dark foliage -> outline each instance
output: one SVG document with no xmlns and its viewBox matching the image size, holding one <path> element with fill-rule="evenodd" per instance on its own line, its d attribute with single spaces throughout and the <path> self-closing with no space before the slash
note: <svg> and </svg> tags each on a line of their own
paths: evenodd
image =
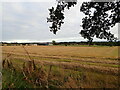
<svg viewBox="0 0 120 90">
<path fill-rule="evenodd" d="M 61 0 L 63 1 L 58 1 L 57 7 L 56 8 L 52 7 L 53 8 L 49 9 L 50 14 L 49 12 L 50 17 L 48 19 L 47 17 L 47 22 L 52 22 L 52 26 L 49 27 L 51 32 L 53 32 L 55 35 L 57 31 L 60 30 L 61 25 L 64 23 L 63 21 L 65 17 L 64 16 L 64 12 L 65 8 L 69 9 L 70 7 L 75 5 L 76 4 L 78 3 L 74 2 L 65 2 L 65 0 Z"/>
<path fill-rule="evenodd" d="M 81 5 L 80 11 L 84 13 L 85 14 L 85 18 L 82 19 L 82 24 L 83 22 L 82 26 L 83 30 L 81 30 L 80 35 L 81 33 L 82 37 L 86 38 L 90 41 L 92 41 L 94 36 L 96 36 L 96 38 L 105 39 L 109 40 L 107 41 L 112 41 L 116 40 L 116 39 L 113 34 L 111 34 L 109 30 L 114 26 L 115 26 L 115 24 L 120 22 L 120 1 L 118 2 L 83 2 L 82 7 Z M 91 13 L 93 9 L 94 9 L 93 13 Z"/>
</svg>

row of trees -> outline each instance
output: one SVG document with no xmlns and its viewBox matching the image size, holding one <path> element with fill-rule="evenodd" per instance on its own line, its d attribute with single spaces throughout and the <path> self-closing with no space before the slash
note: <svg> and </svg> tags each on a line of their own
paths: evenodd
<svg viewBox="0 0 120 90">
<path fill-rule="evenodd" d="M 82 42 L 84 41 L 80 42 L 57 42 L 53 40 L 52 43 L 54 45 L 63 45 L 67 46 L 68 45 L 89 45 L 89 42 Z M 92 42 L 91 45 L 95 45 L 104 46 L 120 46 L 120 41 L 116 42 Z"/>
</svg>

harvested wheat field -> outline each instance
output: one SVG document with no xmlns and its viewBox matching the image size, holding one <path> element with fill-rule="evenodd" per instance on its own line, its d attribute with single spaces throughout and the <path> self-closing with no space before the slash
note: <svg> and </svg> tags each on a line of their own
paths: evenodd
<svg viewBox="0 0 120 90">
<path fill-rule="evenodd" d="M 100 47 L 85 47 L 62 46 L 3 46 L 2 48 L 3 62 L 3 88 L 10 87 L 8 88 L 23 87 L 31 88 L 29 87 L 39 88 L 37 87 L 46 88 L 116 88 L 120 87 L 118 78 L 119 78 L 118 68 L 120 67 L 118 57 L 118 47 L 98 46 Z M 11 79 L 7 81 L 8 77 L 8 73 L 12 73 L 13 76 L 10 75 L 11 78 L 8 79 Z"/>
</svg>

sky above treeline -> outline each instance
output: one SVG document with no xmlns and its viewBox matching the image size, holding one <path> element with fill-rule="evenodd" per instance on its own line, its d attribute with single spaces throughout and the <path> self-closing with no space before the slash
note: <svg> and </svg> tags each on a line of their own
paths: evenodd
<svg viewBox="0 0 120 90">
<path fill-rule="evenodd" d="M 78 33 L 83 29 L 79 26 L 82 25 L 82 19 L 84 16 L 85 15 L 81 12 L 80 11 L 80 7 L 83 1 L 86 1 L 84 0 L 78 1 L 77 5 L 74 5 L 76 6 L 70 8 L 70 10 L 65 9 L 65 16 L 64 23 L 62 26 L 60 32 L 59 30 L 55 36 L 52 32 L 51 33 L 49 28 L 50 24 L 48 23 L 47 22 L 47 17 L 49 17 L 49 13 L 48 9 L 49 9 L 53 6 L 55 7 L 57 3 L 56 0 L 49 0 L 45 1 L 41 0 L 11 0 L 11 2 L 7 1 L 9 0 L 4 0 L 1 5 L 2 9 L 0 11 L 2 18 L 1 17 L 2 22 L 0 22 L 0 25 L 2 25 L 2 41 L 13 42 L 49 42 L 53 40 L 60 42 L 69 41 L 87 41 L 87 39 L 85 39 Z M 112 33 L 114 33 L 117 38 L 118 36 L 118 25 L 115 26 L 115 27 L 111 29 Z M 94 41 L 100 41 L 100 39 L 98 39 L 94 38 Z"/>
</svg>

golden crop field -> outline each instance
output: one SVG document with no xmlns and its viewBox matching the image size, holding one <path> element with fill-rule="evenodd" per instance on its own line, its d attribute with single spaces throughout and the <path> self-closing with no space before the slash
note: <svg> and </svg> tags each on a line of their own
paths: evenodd
<svg viewBox="0 0 120 90">
<path fill-rule="evenodd" d="M 83 47 L 63 46 L 18 46 L 3 46 L 2 49 L 3 60 L 10 60 L 16 68 L 21 69 L 23 65 L 23 63 L 29 61 L 34 60 L 36 65 L 43 65 L 46 72 L 50 74 L 50 78 L 53 80 L 47 80 L 48 84 L 49 84 L 48 87 L 74 88 L 82 87 L 85 88 L 90 88 L 103 87 L 101 88 L 108 87 L 117 87 L 119 86 L 118 79 L 119 75 L 118 70 L 119 66 L 118 55 L 118 48 L 120 47 L 106 47 L 108 46 L 100 47 Z M 6 85 L 5 83 L 4 87 Z M 36 87 L 38 86 L 36 85 L 35 85 Z M 67 81 L 65 82 L 66 79 Z M 50 73 L 51 71 L 51 75 Z M 79 76 L 78 74 L 79 72 Z"/>
</svg>

